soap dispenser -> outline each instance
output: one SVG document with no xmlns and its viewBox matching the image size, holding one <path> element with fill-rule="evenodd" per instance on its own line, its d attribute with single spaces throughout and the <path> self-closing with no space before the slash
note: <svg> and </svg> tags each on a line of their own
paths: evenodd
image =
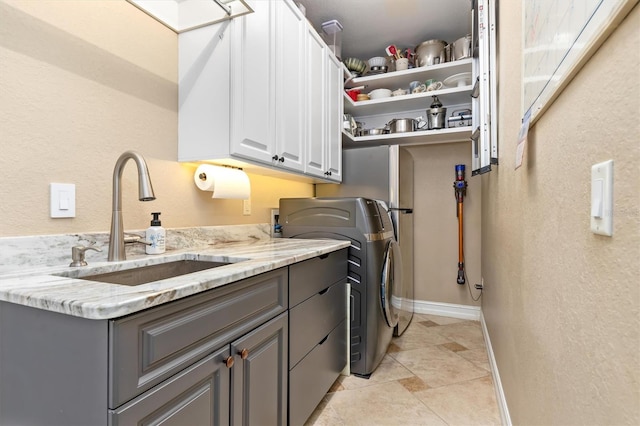
<svg viewBox="0 0 640 426">
<path fill-rule="evenodd" d="M 161 226 L 161 222 L 159 219 L 160 212 L 151 213 L 153 217 L 153 219 L 150 224 L 151 225 L 146 231 L 145 238 L 147 242 L 146 249 L 145 248 L 146 254 L 160 254 L 165 252 L 165 235 L 166 237 L 165 229 Z"/>
</svg>

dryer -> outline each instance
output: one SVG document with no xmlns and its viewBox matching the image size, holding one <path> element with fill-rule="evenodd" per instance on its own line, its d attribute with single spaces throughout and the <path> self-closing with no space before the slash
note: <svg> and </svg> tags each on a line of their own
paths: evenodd
<svg viewBox="0 0 640 426">
<path fill-rule="evenodd" d="M 353 374 L 368 378 L 384 357 L 400 314 L 396 301 L 403 296 L 393 291 L 400 289 L 401 278 L 402 270 L 399 246 L 394 237 L 394 229 L 386 205 L 381 201 L 358 197 L 340 198 L 327 197 L 323 198 L 289 198 L 280 200 L 279 211 L 283 237 L 293 238 L 349 240 L 348 278 L 350 286 L 349 302 L 350 310 L 350 370 Z"/>
</svg>

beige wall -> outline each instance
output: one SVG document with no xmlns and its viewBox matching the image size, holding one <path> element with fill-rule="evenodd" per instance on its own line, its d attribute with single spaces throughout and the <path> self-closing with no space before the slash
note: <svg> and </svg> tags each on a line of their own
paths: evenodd
<svg viewBox="0 0 640 426">
<path fill-rule="evenodd" d="M 515 105 L 520 105 L 522 11 L 520 2 L 501 2 L 499 21 L 499 131 L 500 167 L 482 179 L 482 273 L 486 282 L 482 305 L 513 424 L 547 425 L 558 424 L 620 425 L 640 423 L 640 294 L 640 139 L 640 59 L 640 7 L 636 6 L 622 24 L 596 53 L 531 130 L 524 167 L 514 171 L 516 142 L 521 116 Z M 614 159 L 614 237 L 593 235 L 589 230 L 591 164 Z"/>
<path fill-rule="evenodd" d="M 456 143 L 413 147 L 409 149 L 414 158 L 414 225 L 415 233 L 414 250 L 415 296 L 417 300 L 467 305 L 479 305 L 481 301 L 474 301 L 470 296 L 467 285 L 458 285 L 456 281 L 458 257 L 458 223 L 456 213 L 457 204 L 454 196 L 455 164 L 466 164 L 467 195 L 463 203 L 465 263 L 468 281 L 474 298 L 479 297 L 473 285 L 481 280 L 480 271 L 481 177 L 471 177 L 471 149 L 469 143 Z"/>
<path fill-rule="evenodd" d="M 138 202 L 135 165 L 129 161 L 123 174 L 123 212 L 126 230 L 148 227 L 151 211 L 161 211 L 163 226 L 174 227 L 269 222 L 269 208 L 277 207 L 280 196 L 312 196 L 313 185 L 252 175 L 252 216 L 242 216 L 242 200 L 212 200 L 209 194 L 197 190 L 193 182 L 194 166 L 177 163 L 177 35 L 125 1 L 49 1 L 1 0 L 0 8 L 0 236 L 32 235 L 98 231 L 108 231 L 110 222 L 113 166 L 120 153 L 130 149 L 138 151 L 147 159 L 157 199 L 149 203 Z M 76 219 L 49 219 L 49 186 L 51 182 L 76 183 Z"/>
</svg>

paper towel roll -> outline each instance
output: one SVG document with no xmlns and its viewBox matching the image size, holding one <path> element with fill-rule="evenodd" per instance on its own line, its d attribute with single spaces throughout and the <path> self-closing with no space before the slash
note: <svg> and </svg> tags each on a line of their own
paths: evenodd
<svg viewBox="0 0 640 426">
<path fill-rule="evenodd" d="M 202 164 L 196 170 L 194 177 L 195 184 L 200 190 L 213 192 L 212 198 L 250 199 L 250 182 L 248 177 L 243 170 L 206 164 Z"/>
</svg>

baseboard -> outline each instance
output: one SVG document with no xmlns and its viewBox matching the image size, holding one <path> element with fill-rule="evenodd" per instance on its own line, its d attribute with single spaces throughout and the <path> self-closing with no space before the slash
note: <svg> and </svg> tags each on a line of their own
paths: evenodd
<svg viewBox="0 0 640 426">
<path fill-rule="evenodd" d="M 480 320 L 481 314 L 481 308 L 478 306 L 464 305 L 435 302 L 415 300 L 414 303 L 414 312 L 420 314 L 427 314 L 472 320 Z"/>
<path fill-rule="evenodd" d="M 509 412 L 501 382 L 497 366 L 488 331 L 482 312 L 480 312 L 480 320 L 486 346 L 491 370 L 493 376 L 495 392 L 496 392 L 496 398 L 501 418 L 501 422 L 503 426 L 512 426 Z"/>
</svg>

